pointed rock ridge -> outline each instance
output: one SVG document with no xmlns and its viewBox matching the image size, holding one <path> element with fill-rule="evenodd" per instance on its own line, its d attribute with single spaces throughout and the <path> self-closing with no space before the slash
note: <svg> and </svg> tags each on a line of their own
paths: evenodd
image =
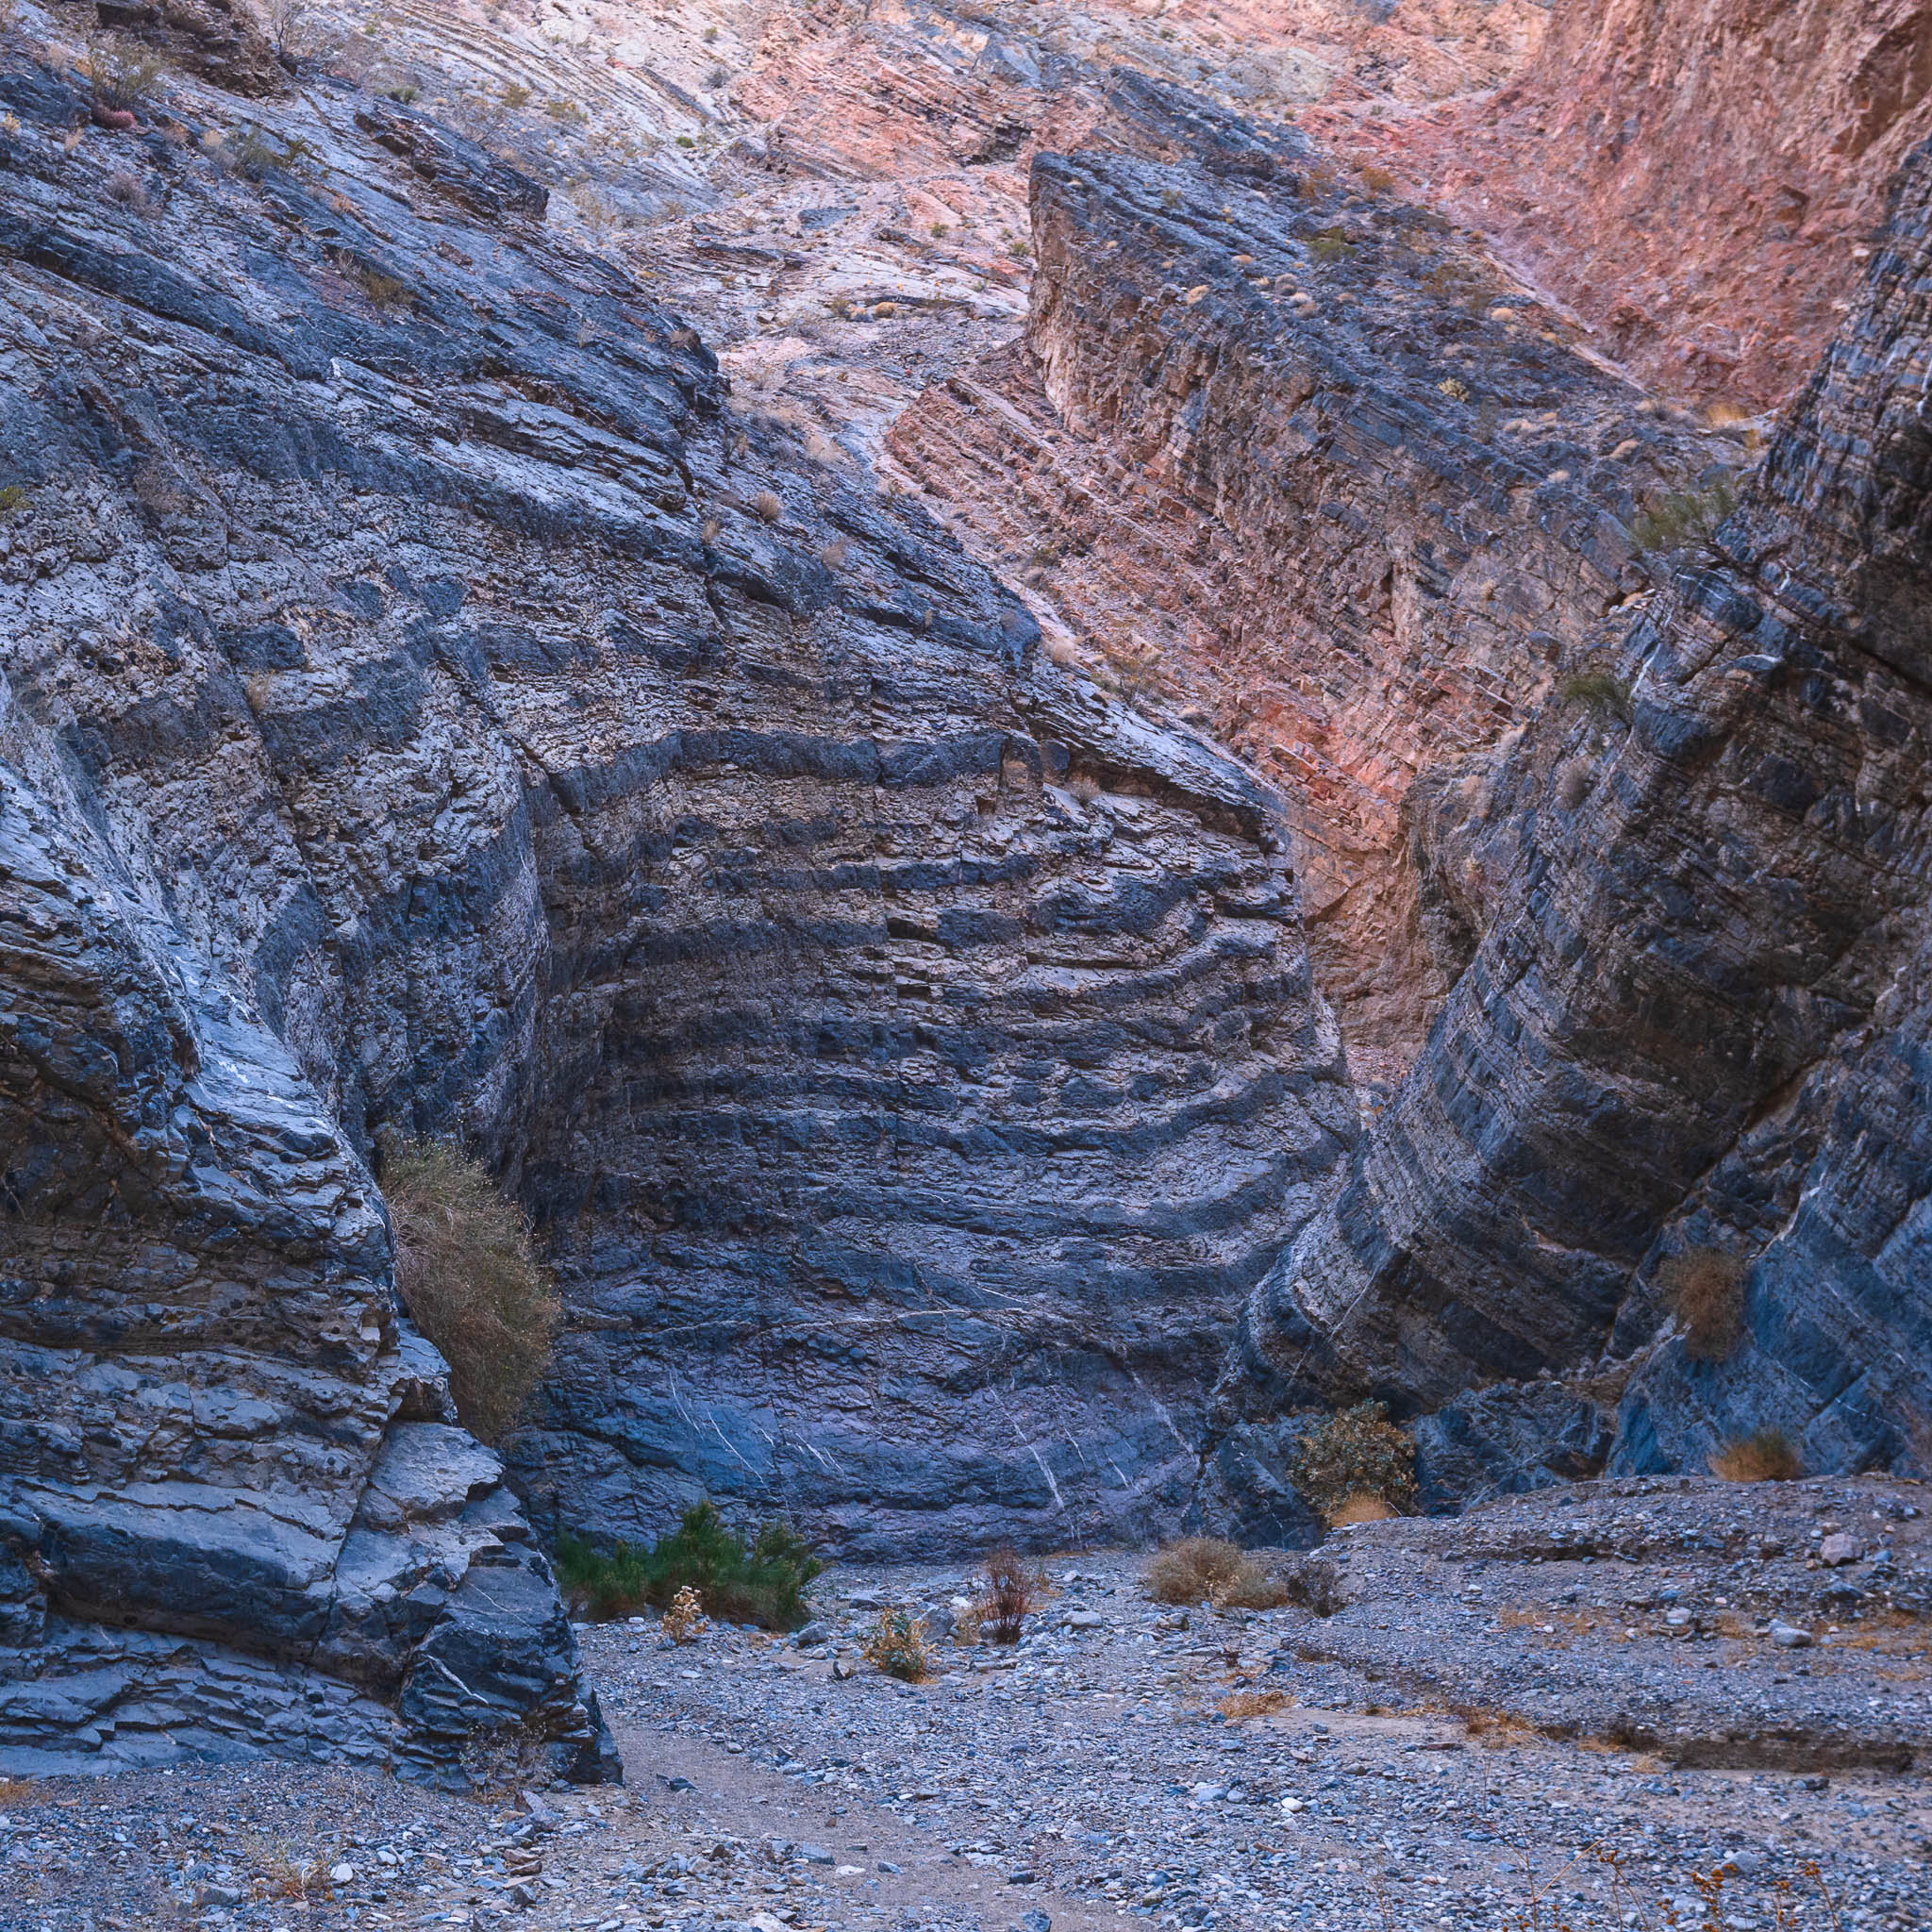
<svg viewBox="0 0 1932 1932">
<path fill-rule="evenodd" d="M 1932 739 L 1932 451 L 1922 403 L 1932 370 L 1932 149 L 1919 148 L 1903 170 L 1856 309 L 1782 424 L 1761 472 L 1700 559 L 1626 627 L 1619 644 L 1628 700 L 1612 718 L 1557 704 L 1492 766 L 1487 862 L 1507 868 L 1507 899 L 1434 1025 L 1422 1059 L 1359 1146 L 1337 1202 L 1305 1230 L 1252 1296 L 1221 1396 L 1231 1417 L 1374 1391 L 1409 1412 L 1450 1406 L 1424 1443 L 1480 1462 L 1483 1440 L 1519 1434 L 1588 1441 L 1578 1407 L 1614 1411 L 1617 1427 L 1586 1457 L 1625 1470 L 1695 1465 L 1724 1438 L 1763 1425 L 1783 1429 L 1817 1469 L 1924 1465 L 1932 1362 L 1932 1142 L 1928 1142 L 1928 756 Z M 1503 1389 L 1547 1374 L 1573 1378 L 1568 1404 Z M 1518 1443 L 1517 1478 L 1537 1460 Z"/>
</svg>

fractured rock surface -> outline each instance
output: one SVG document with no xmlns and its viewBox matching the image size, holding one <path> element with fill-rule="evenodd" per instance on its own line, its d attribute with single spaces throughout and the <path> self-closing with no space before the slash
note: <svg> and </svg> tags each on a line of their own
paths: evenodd
<svg viewBox="0 0 1932 1932">
<path fill-rule="evenodd" d="M 920 516 L 893 513 L 758 424 L 725 423 L 711 357 L 620 269 L 544 236 L 541 193 L 508 163 L 409 108 L 326 80 L 246 110 L 184 78 L 142 128 L 63 144 L 86 107 L 70 71 L 15 42 L 0 81 L 8 109 L 6 443 L 15 480 L 4 526 L 7 1295 L 8 1745 L 138 1760 L 261 1746 L 445 1763 L 477 1723 L 525 1719 L 604 1769 L 548 1570 L 489 1457 L 450 1428 L 437 1364 L 399 1323 L 375 1171 L 394 1139 L 453 1132 L 498 1164 L 534 1211 L 562 1271 L 568 1327 L 541 1413 L 512 1454 L 546 1527 L 643 1533 L 701 1491 L 792 1514 L 822 1541 L 878 1550 L 1158 1528 L 1187 1507 L 1200 1406 L 1235 1307 L 1319 1200 L 1357 1127 L 1338 1035 L 1311 984 L 1274 799 L 1221 755 L 1043 663 L 1025 610 Z M 319 1704 L 265 1739 L 263 1672 Z"/>
<path fill-rule="evenodd" d="M 1932 153 L 1921 148 L 1902 175 L 1860 303 L 1710 550 L 1623 633 L 1628 720 L 1590 724 L 1557 711 L 1497 759 L 1476 853 L 1507 884 L 1503 904 L 1437 1024 L 1423 1058 L 1362 1146 L 1335 1206 L 1300 1239 L 1250 1304 L 1248 1373 L 1278 1386 L 1367 1387 L 1429 1408 L 1483 1381 L 1589 1370 L 1601 1379 L 1577 1396 L 1616 1409 L 1614 1469 L 1690 1464 L 1728 1433 L 1781 1426 L 1817 1467 L 1889 1465 L 1909 1457 L 1925 1424 L 1924 1352 L 1932 1257 L 1926 1148 L 1925 865 L 1927 849 L 1926 458 L 1919 404 L 1932 345 L 1924 281 L 1932 234 Z M 1712 1257 L 1735 1283 L 1734 1335 L 1696 1349 L 1670 1288 L 1684 1257 Z"/>
</svg>

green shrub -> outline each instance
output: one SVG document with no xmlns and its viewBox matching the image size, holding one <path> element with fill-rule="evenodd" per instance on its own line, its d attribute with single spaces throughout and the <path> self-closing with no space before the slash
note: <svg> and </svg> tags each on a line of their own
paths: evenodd
<svg viewBox="0 0 1932 1932">
<path fill-rule="evenodd" d="M 1577 674 L 1566 679 L 1560 689 L 1560 695 L 1565 702 L 1628 720 L 1631 690 L 1629 682 L 1606 670 L 1593 670 Z"/>
<path fill-rule="evenodd" d="M 0 515 L 7 515 L 25 506 L 29 499 L 29 492 L 25 487 L 19 485 L 9 485 L 0 489 Z"/>
<path fill-rule="evenodd" d="M 1288 1465 L 1288 1474 L 1297 1489 L 1325 1519 L 1340 1516 L 1351 1502 L 1373 1498 L 1398 1511 L 1410 1512 L 1415 1506 L 1414 1444 L 1405 1432 L 1390 1421 L 1385 1403 L 1368 1400 L 1310 1428 L 1299 1441 Z"/>
<path fill-rule="evenodd" d="M 803 1539 L 784 1524 L 768 1523 L 758 1529 L 749 1545 L 727 1526 L 711 1502 L 702 1501 L 684 1510 L 679 1527 L 648 1548 L 620 1541 L 606 1554 L 577 1539 L 559 1539 L 556 1567 L 568 1595 L 595 1621 L 631 1614 L 646 1605 L 666 1608 L 681 1588 L 695 1588 L 707 1615 L 772 1628 L 793 1629 L 806 1622 L 805 1590 L 824 1568 Z"/>
<path fill-rule="evenodd" d="M 926 1642 L 924 1625 L 904 1609 L 881 1610 L 875 1625 L 861 1645 L 861 1654 L 885 1674 L 906 1682 L 917 1682 L 930 1674 L 934 1659 Z"/>
<path fill-rule="evenodd" d="M 96 101 L 105 108 L 128 111 L 160 92 L 168 70 L 160 55 L 144 49 L 104 42 L 93 44 L 82 65 Z"/>
<path fill-rule="evenodd" d="M 462 1424 L 482 1441 L 495 1442 L 515 1425 L 547 1368 L 560 1308 L 549 1274 L 536 1259 L 525 1216 L 503 1195 L 488 1171 L 441 1142 L 410 1146 L 388 1161 L 384 1188 L 397 1239 L 397 1288 L 412 1320 L 450 1364 L 452 1392 Z"/>
<path fill-rule="evenodd" d="M 1640 552 L 1670 552 L 1707 541 L 1737 504 L 1736 478 L 1726 474 L 1702 491 L 1667 492 L 1649 503 L 1630 526 L 1633 543 Z"/>
</svg>

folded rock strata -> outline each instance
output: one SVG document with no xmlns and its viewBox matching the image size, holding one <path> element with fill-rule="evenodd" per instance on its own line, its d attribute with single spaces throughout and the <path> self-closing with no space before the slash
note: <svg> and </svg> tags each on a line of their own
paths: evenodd
<svg viewBox="0 0 1932 1932">
<path fill-rule="evenodd" d="M 0 75 L 10 129 L 0 225 L 7 509 L 0 521 L 0 1010 L 5 1639 L 0 1730 L 16 1767 L 276 1749 L 446 1769 L 477 1726 L 517 1722 L 594 1777 L 611 1770 L 548 1569 L 491 1457 L 452 1426 L 440 1364 L 399 1318 L 376 1172 L 398 1140 L 451 1133 L 494 1162 L 540 1221 L 568 1303 L 557 1374 L 511 1460 L 543 1529 L 646 1534 L 698 1493 L 790 1514 L 835 1548 L 874 1553 L 1140 1532 L 1178 1520 L 1191 1493 L 1201 1405 L 1235 1307 L 1324 1194 L 1357 1129 L 1339 1037 L 1311 982 L 1275 798 L 1203 741 L 1143 717 L 1041 658 L 1025 609 L 930 525 L 843 482 L 758 425 L 728 421 L 711 357 L 622 271 L 539 229 L 541 194 L 498 158 L 411 110 L 326 80 L 246 110 L 184 78 L 144 127 L 62 146 L 86 104 L 72 76 L 12 42 Z"/>
<path fill-rule="evenodd" d="M 1191 94 L 1122 71 L 1090 149 L 1038 158 L 1032 175 L 1035 272 L 1026 340 L 933 389 L 892 427 L 892 452 L 931 488 L 956 501 L 989 547 L 1050 558 L 1053 594 L 1076 629 L 1129 674 L 1151 658 L 1287 796 L 1321 979 L 1339 1011 L 1357 1078 L 1384 1091 L 1406 1071 L 1483 917 L 1466 882 L 1434 876 L 1414 838 L 1417 780 L 1520 729 L 1591 657 L 1596 625 L 1651 581 L 1630 532 L 1650 502 L 1713 485 L 1743 459 L 1739 443 L 1690 427 L 1587 353 L 1575 332 L 1433 213 L 1354 183 L 1296 132 L 1251 124 Z"/>
<path fill-rule="evenodd" d="M 1612 1470 L 1694 1465 L 1729 1435 L 1779 1426 L 1814 1468 L 1912 1467 L 1924 1455 L 1932 1274 L 1927 1004 L 1928 518 L 1932 468 L 1921 402 L 1932 359 L 1932 152 L 1921 147 L 1904 169 L 1857 306 L 1708 552 L 1627 625 L 1619 645 L 1628 720 L 1544 716 L 1488 771 L 1490 814 L 1473 850 L 1504 883 L 1498 912 L 1436 1024 L 1422 1059 L 1357 1154 L 1336 1204 L 1303 1234 L 1252 1299 L 1228 1397 L 1236 1410 L 1373 1389 L 1412 1410 L 1444 1406 L 1464 1456 L 1531 1423 L 1524 1402 L 1480 1385 L 1588 1371 L 1541 1424 L 1545 1441 L 1576 1429 L 1582 1409 L 1615 1415 Z M 1700 1324 L 1679 1301 L 1684 1260 L 1698 1260 L 1734 1304 Z"/>
</svg>

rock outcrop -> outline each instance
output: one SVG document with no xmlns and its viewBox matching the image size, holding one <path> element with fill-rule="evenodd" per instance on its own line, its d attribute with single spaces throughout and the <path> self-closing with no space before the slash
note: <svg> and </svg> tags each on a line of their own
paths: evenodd
<svg viewBox="0 0 1932 1932">
<path fill-rule="evenodd" d="M 1927 776 L 1932 721 L 1926 624 L 1932 471 L 1922 402 L 1932 357 L 1932 150 L 1919 149 L 1904 169 L 1856 311 L 1783 425 L 1761 471 L 1704 554 L 1622 632 L 1618 662 L 1628 698 L 1596 721 L 1547 712 L 1483 774 L 1491 807 L 1468 847 L 1507 888 L 1415 1070 L 1362 1145 L 1336 1205 L 1306 1231 L 1252 1300 L 1232 1405 L 1371 1389 L 1413 1410 L 1450 1405 L 1461 1454 L 1534 1418 L 1481 1384 L 1585 1374 L 1541 1418 L 1544 1440 L 1576 1435 L 1581 1412 L 1615 1413 L 1612 1470 L 1693 1466 L 1727 1435 L 1779 1426 L 1817 1469 L 1918 1466 L 1925 1457 L 1932 1236 L 1927 1138 Z"/>
<path fill-rule="evenodd" d="M 1311 980 L 1274 798 L 1202 741 L 1138 714 L 1042 658 L 1025 609 L 928 523 L 849 485 L 754 420 L 731 420 L 710 355 L 624 271 L 543 232 L 530 182 L 418 110 L 325 79 L 248 108 L 180 77 L 136 128 L 64 139 L 88 112 L 72 74 L 15 40 L 6 49 L 5 305 L 3 993 L 5 1734 L 15 1765 L 272 1749 L 446 1768 L 474 1730 L 513 1722 L 597 1776 L 608 1770 L 549 1571 L 491 1457 L 452 1427 L 438 1362 L 399 1319 L 377 1175 L 397 1139 L 454 1134 L 492 1160 L 540 1220 L 569 1307 L 557 1376 L 510 1459 L 543 1529 L 648 1533 L 696 1493 L 791 1514 L 824 1542 L 866 1553 L 1141 1532 L 1177 1520 L 1191 1494 L 1202 1404 L 1234 1309 L 1327 1191 L 1357 1128 L 1339 1038 Z"/>
<path fill-rule="evenodd" d="M 1573 330 L 1436 216 L 1351 178 L 1291 130 L 1262 128 L 1179 91 L 1121 73 L 1092 149 L 1039 158 L 1032 173 L 1035 273 L 1026 342 L 937 386 L 892 428 L 892 453 L 997 546 L 1024 557 L 1022 530 L 1053 559 L 1052 595 L 1081 636 L 1129 675 L 1151 660 L 1287 797 L 1321 979 L 1342 1022 L 1357 1079 L 1386 1091 L 1410 1064 L 1445 991 L 1464 964 L 1480 882 L 1435 877 L 1416 838 L 1417 794 L 1458 757 L 1497 744 L 1593 660 L 1595 626 L 1651 582 L 1633 533 L 1652 503 L 1715 485 L 1745 459 L 1741 444 L 1694 430 L 1588 355 Z"/>
<path fill-rule="evenodd" d="M 1932 12 L 1919 0 L 1816 0 L 1793 8 L 1751 0 L 1618 0 L 1599 8 L 1555 8 L 1535 53 L 1507 85 L 1396 115 L 1332 94 L 1309 123 L 1358 158 L 1392 166 L 1418 194 L 1485 234 L 1595 328 L 1598 345 L 1664 393 L 1698 398 L 1747 413 L 1781 403 L 1803 382 L 1844 315 L 1844 294 L 1882 222 L 1886 185 L 1908 150 L 1932 132 Z"/>
</svg>

